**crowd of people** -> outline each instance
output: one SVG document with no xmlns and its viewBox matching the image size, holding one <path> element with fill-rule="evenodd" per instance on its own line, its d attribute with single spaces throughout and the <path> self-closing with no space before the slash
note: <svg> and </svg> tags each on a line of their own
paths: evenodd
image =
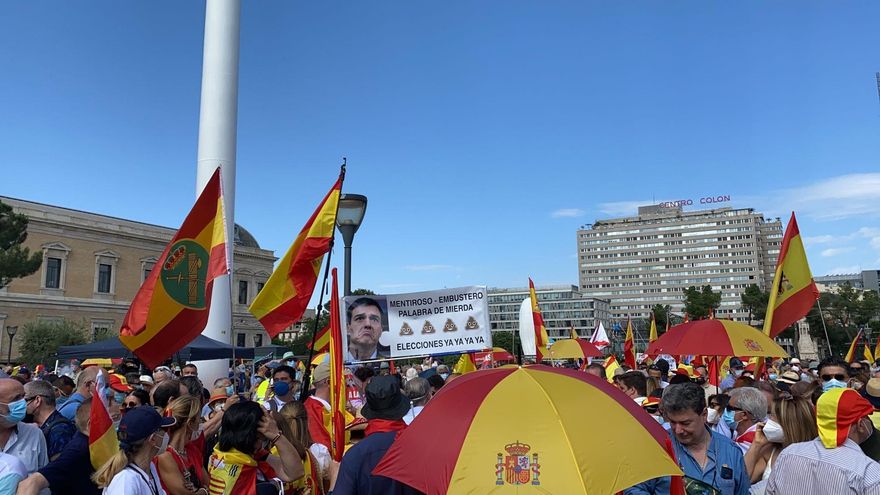
<svg viewBox="0 0 880 495">
<path fill-rule="evenodd" d="M 193 363 L 177 369 L 162 366 L 145 375 L 128 361 L 109 371 L 96 366 L 68 370 L 73 376 L 31 372 L 22 366 L 0 381 L 0 494 L 123 494 L 130 495 L 335 494 L 417 494 L 414 489 L 371 473 L 401 431 L 409 426 L 443 385 L 456 377 L 445 365 L 429 361 L 392 370 L 387 362 L 346 370 L 347 398 L 346 452 L 340 464 L 331 458 L 329 364 L 326 359 L 312 369 L 311 385 L 303 388 L 304 364 L 288 353 L 282 360 L 262 364 L 241 380 L 238 367 L 206 384 Z M 727 374 L 714 381 L 705 365 L 671 367 L 665 359 L 642 363 L 638 369 L 617 368 L 609 378 L 599 361 L 584 367 L 585 372 L 609 381 L 667 430 L 689 494 L 880 494 L 880 371 L 868 362 L 847 363 L 834 357 L 804 365 L 797 359 L 773 361 L 761 376 L 739 359 L 731 357 Z M 108 406 L 119 451 L 94 470 L 89 448 L 90 412 L 97 400 L 99 380 L 107 384 L 104 400 Z M 671 478 L 650 479 L 624 491 L 632 495 L 670 493 Z"/>
</svg>

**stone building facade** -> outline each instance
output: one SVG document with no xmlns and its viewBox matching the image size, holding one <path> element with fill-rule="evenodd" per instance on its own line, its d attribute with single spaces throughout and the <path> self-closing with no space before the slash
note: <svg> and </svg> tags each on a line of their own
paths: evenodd
<svg viewBox="0 0 880 495">
<path fill-rule="evenodd" d="M 27 248 L 43 254 L 43 264 L 35 274 L 13 281 L 0 290 L 0 357 L 6 359 L 10 339 L 6 331 L 9 326 L 17 327 L 19 332 L 13 340 L 12 354 L 14 359 L 24 326 L 32 322 L 68 319 L 83 322 L 92 336 L 106 331 L 117 332 L 135 294 L 174 234 L 176 229 L 55 206 L 0 196 L 0 201 L 12 206 L 15 212 L 24 214 L 29 218 Z M 234 255 L 232 284 L 233 334 L 238 345 L 250 347 L 268 345 L 271 341 L 257 320 L 247 311 L 247 307 L 268 279 L 273 269 L 275 259 L 273 251 L 262 249 L 252 235 L 237 224 L 234 233 Z"/>
</svg>

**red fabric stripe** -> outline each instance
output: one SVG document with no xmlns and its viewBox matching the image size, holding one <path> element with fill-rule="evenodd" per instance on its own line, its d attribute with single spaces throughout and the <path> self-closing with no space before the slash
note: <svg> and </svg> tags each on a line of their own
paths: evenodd
<svg viewBox="0 0 880 495">
<path fill-rule="evenodd" d="M 774 310 L 770 335 L 774 338 L 789 326 L 804 317 L 812 308 L 819 296 L 819 292 L 814 282 L 809 285 L 788 298 Z"/>
<path fill-rule="evenodd" d="M 373 471 L 376 474 L 396 479 L 424 493 L 447 493 L 451 476 L 472 422 L 487 394 L 502 380 L 517 368 L 498 368 L 464 375 L 445 386 L 431 399 L 431 404 L 420 413 L 420 423 L 444 424 L 444 429 L 419 429 L 407 428 L 400 433 L 393 445 Z M 464 401 L 456 400 L 443 400 L 451 391 L 461 387 L 466 387 L 473 400 Z M 430 446 L 431 455 L 413 456 L 407 452 L 423 452 L 426 446 Z M 437 462 L 450 466 L 448 470 L 437 469 Z"/>
<path fill-rule="evenodd" d="M 140 347 L 131 351 L 149 368 L 155 368 L 191 342 L 202 332 L 207 322 L 211 305 L 211 295 L 214 281 L 209 281 L 206 287 L 206 307 L 202 310 L 196 310 L 184 308 L 161 330 L 152 338 Z"/>
<path fill-rule="evenodd" d="M 218 168 L 209 180 L 197 200 L 193 208 L 187 216 L 180 229 L 172 240 L 170 244 L 173 244 L 176 240 L 184 238 L 195 238 L 204 228 L 209 223 L 217 216 L 217 200 L 220 196 L 220 169 Z"/>
<path fill-rule="evenodd" d="M 784 234 L 779 253 L 776 266 L 780 266 L 782 262 L 785 258 L 788 252 L 791 241 L 794 237 L 799 235 L 799 230 L 794 212 L 792 212 L 790 219 Z"/>
<path fill-rule="evenodd" d="M 733 351 L 728 334 L 724 328 L 721 320 L 698 320 L 690 322 L 687 326 L 681 325 L 672 328 L 656 341 L 650 344 L 647 351 L 650 354 L 671 354 L 692 355 L 733 356 Z"/>
</svg>

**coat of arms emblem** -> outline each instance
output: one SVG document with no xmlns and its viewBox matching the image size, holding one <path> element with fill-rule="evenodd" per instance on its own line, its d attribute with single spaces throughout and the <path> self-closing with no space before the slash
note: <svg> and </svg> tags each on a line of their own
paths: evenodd
<svg viewBox="0 0 880 495">
<path fill-rule="evenodd" d="M 508 455 L 497 453 L 496 476 L 496 485 L 502 485 L 506 484 L 517 485 L 523 485 L 527 484 L 540 485 L 539 477 L 540 475 L 540 466 L 537 453 L 528 454 L 531 448 L 529 445 L 518 442 L 506 445 L 504 449 Z"/>
</svg>

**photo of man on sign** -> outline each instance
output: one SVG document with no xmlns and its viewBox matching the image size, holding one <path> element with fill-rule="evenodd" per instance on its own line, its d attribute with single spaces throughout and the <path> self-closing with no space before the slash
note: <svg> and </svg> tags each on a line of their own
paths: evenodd
<svg viewBox="0 0 880 495">
<path fill-rule="evenodd" d="M 345 298 L 347 303 L 346 316 L 346 334 L 347 346 L 344 362 L 363 361 L 389 357 L 390 351 L 388 347 L 380 345 L 379 341 L 383 331 L 387 331 L 387 312 L 384 306 L 384 296 L 380 302 L 378 297 L 361 296 L 348 303 L 349 298 Z"/>
</svg>

